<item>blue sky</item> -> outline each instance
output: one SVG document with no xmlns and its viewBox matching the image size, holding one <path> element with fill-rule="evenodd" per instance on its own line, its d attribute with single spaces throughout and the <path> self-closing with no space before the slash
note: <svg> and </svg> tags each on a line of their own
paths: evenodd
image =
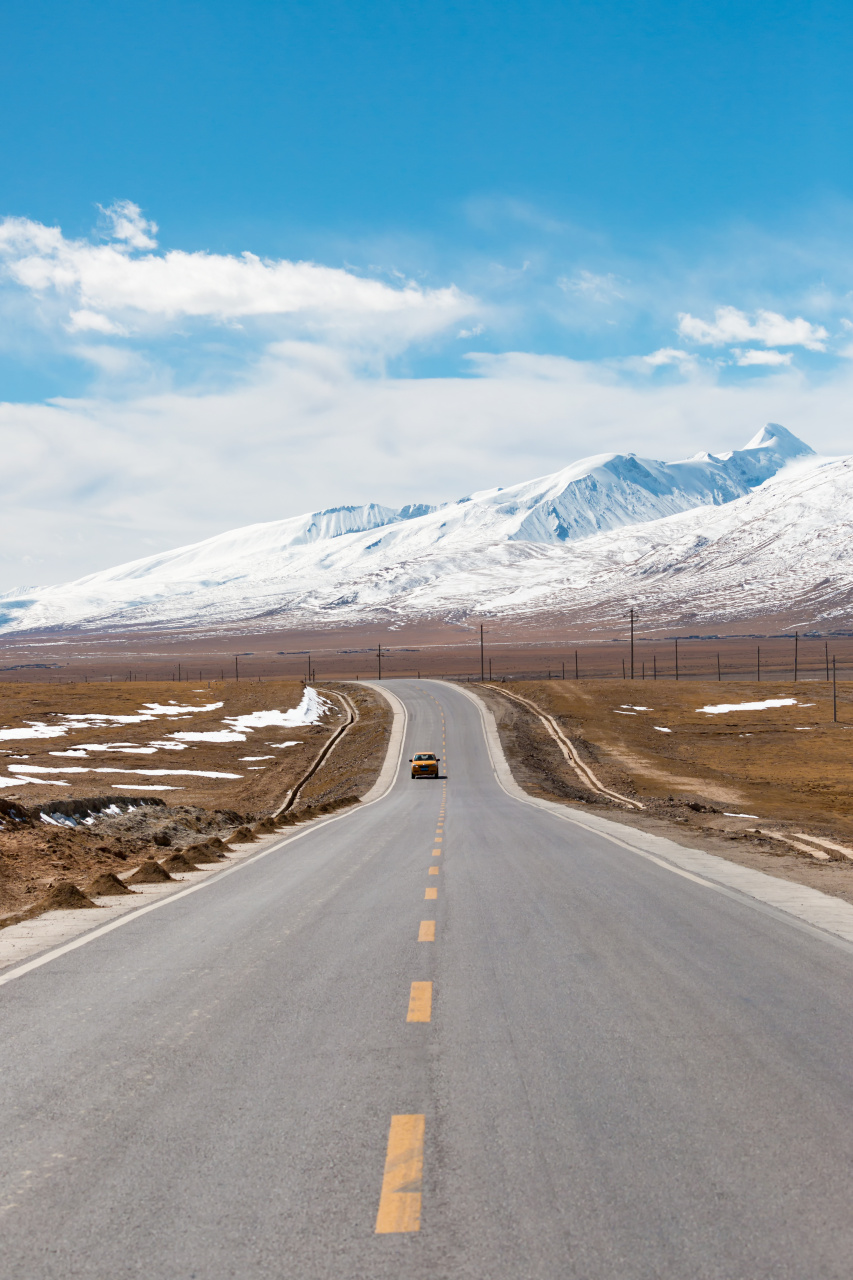
<svg viewBox="0 0 853 1280">
<path fill-rule="evenodd" d="M 0 437 L 6 465 L 0 587 L 66 577 L 240 524 L 340 502 L 442 500 L 493 483 L 511 483 L 602 449 L 669 457 L 739 446 L 767 419 L 780 420 L 824 451 L 847 450 L 853 345 L 853 146 L 853 10 L 841 4 L 612 3 L 390 4 L 59 3 L 34 0 L 5 13 L 0 78 L 3 135 L 0 177 Z"/>
</svg>

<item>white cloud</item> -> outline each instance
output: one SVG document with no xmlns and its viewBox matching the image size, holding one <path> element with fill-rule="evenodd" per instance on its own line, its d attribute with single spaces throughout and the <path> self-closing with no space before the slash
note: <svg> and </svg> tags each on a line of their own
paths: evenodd
<svg viewBox="0 0 853 1280">
<path fill-rule="evenodd" d="M 789 319 L 780 314 L 765 310 L 755 311 L 753 320 L 744 312 L 732 307 L 721 307 L 716 310 L 713 322 L 704 321 L 684 312 L 679 315 L 679 332 L 681 336 L 701 344 L 719 346 L 740 342 L 760 342 L 767 346 L 801 346 L 813 351 L 824 351 L 828 332 L 823 326 L 812 324 L 801 317 Z"/>
<path fill-rule="evenodd" d="M 560 277 L 557 281 L 558 286 L 565 292 L 573 293 L 597 302 L 608 302 L 614 299 L 622 299 L 623 295 L 616 286 L 620 283 L 614 274 L 598 275 L 587 270 L 580 270 L 575 277 Z"/>
<path fill-rule="evenodd" d="M 67 327 L 70 332 L 90 331 L 110 335 L 125 335 L 127 331 L 106 316 L 86 309 L 70 312 Z"/>
<path fill-rule="evenodd" d="M 377 325 L 400 335 L 403 341 L 437 332 L 475 310 L 475 304 L 454 286 L 429 290 L 409 281 L 399 288 L 337 268 L 312 263 L 263 259 L 249 252 L 233 255 L 181 251 L 151 252 L 156 243 L 149 233 L 157 229 L 130 202 L 120 202 L 104 211 L 113 238 L 108 244 L 66 238 L 60 229 L 17 217 L 0 220 L 0 258 L 5 276 L 35 297 L 52 297 L 68 308 L 66 327 L 113 334 L 151 324 L 168 326 L 190 317 L 228 324 L 252 317 L 298 317 L 301 322 L 352 337 Z"/>
<path fill-rule="evenodd" d="M 650 366 L 655 367 L 670 365 L 682 365 L 695 363 L 695 357 L 683 350 L 667 347 L 658 350 L 642 357 L 643 361 Z"/>
<path fill-rule="evenodd" d="M 792 361 L 792 353 L 783 353 L 776 350 L 764 350 L 752 349 L 744 350 L 732 348 L 738 366 L 779 366 L 790 365 Z"/>
</svg>

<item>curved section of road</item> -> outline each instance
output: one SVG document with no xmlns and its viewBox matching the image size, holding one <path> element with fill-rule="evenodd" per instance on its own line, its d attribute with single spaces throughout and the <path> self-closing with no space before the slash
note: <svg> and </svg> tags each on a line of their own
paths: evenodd
<svg viewBox="0 0 853 1280">
<path fill-rule="evenodd" d="M 0 987 L 2 1107 L 0 1181 L 4 1273 L 21 1280 L 205 1278 L 547 1280 L 795 1280 L 849 1277 L 853 1237 L 848 1206 L 853 1143 L 853 957 L 848 946 L 754 907 L 752 900 L 628 851 L 585 818 L 583 826 L 504 790 L 491 763 L 479 709 L 458 689 L 435 682 L 393 682 L 407 713 L 404 754 L 434 748 L 446 761 L 446 780 L 412 782 L 404 765 L 384 799 L 288 839 L 265 855 Z"/>
</svg>

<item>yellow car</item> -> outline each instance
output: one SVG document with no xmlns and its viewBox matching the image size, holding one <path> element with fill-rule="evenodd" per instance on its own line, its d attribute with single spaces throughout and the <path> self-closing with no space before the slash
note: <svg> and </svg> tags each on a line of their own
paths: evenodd
<svg viewBox="0 0 853 1280">
<path fill-rule="evenodd" d="M 432 777 L 437 778 L 439 775 L 438 767 L 440 758 L 433 753 L 429 752 L 417 753 L 410 761 L 412 768 L 412 778 L 427 777 Z"/>
</svg>

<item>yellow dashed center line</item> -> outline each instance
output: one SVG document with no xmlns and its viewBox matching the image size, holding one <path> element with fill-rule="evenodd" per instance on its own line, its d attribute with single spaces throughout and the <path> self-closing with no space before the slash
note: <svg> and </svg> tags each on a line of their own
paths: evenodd
<svg viewBox="0 0 853 1280">
<path fill-rule="evenodd" d="M 375 1229 L 376 1233 L 397 1233 L 418 1231 L 420 1227 L 421 1199 L 425 1115 L 408 1114 L 392 1116 L 388 1139 L 384 1174 Z"/>
<path fill-rule="evenodd" d="M 441 854 L 442 850 L 440 849 L 435 848 L 432 852 L 432 856 L 435 857 L 441 856 Z"/>
<path fill-rule="evenodd" d="M 431 866 L 428 873 L 431 875 L 439 875 L 439 868 L 436 866 Z"/>
<path fill-rule="evenodd" d="M 437 887 L 426 887 L 424 896 L 425 900 L 432 900 L 437 899 Z"/>
<path fill-rule="evenodd" d="M 407 1022 L 431 1022 L 432 997 L 432 982 L 424 981 L 411 983 L 410 999 L 407 1016 Z"/>
<path fill-rule="evenodd" d="M 430 942 L 435 940 L 435 930 L 436 922 L 433 920 L 425 920 L 420 922 L 418 938 L 418 942 Z"/>
</svg>

